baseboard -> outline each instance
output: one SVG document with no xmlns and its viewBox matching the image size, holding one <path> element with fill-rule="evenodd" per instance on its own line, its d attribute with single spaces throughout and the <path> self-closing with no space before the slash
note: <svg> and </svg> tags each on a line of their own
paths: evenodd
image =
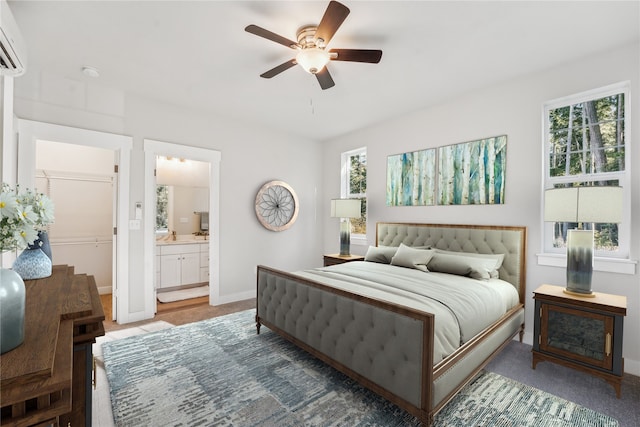
<svg viewBox="0 0 640 427">
<path fill-rule="evenodd" d="M 98 293 L 101 295 L 111 294 L 112 292 L 112 287 L 110 286 L 107 286 L 103 287 L 98 287 Z"/>
<path fill-rule="evenodd" d="M 628 374 L 640 377 L 640 361 L 637 361 L 625 358 L 624 361 L 624 370 L 625 374 Z"/>
<path fill-rule="evenodd" d="M 229 295 L 220 296 L 217 302 L 216 300 L 213 305 L 215 306 L 234 302 L 241 301 L 249 299 L 256 298 L 256 290 L 252 291 L 248 291 Z"/>
</svg>

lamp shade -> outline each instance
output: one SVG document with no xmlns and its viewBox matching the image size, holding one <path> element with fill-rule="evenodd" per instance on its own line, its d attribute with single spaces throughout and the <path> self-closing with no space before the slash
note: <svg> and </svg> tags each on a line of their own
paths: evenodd
<svg viewBox="0 0 640 427">
<path fill-rule="evenodd" d="M 361 201 L 357 199 L 331 199 L 331 217 L 346 218 L 357 218 L 361 216 Z"/>
<path fill-rule="evenodd" d="M 623 194 L 622 187 L 616 186 L 595 186 L 593 187 L 580 187 L 558 188 L 549 189 L 545 191 L 545 197 L 544 220 L 549 222 L 596 223 L 620 223 L 622 219 L 622 210 Z"/>
<path fill-rule="evenodd" d="M 314 74 L 320 72 L 329 61 L 330 59 L 329 53 L 322 49 L 316 48 L 307 48 L 300 50 L 296 57 L 296 62 L 301 65 L 303 69 L 309 73 Z"/>
</svg>

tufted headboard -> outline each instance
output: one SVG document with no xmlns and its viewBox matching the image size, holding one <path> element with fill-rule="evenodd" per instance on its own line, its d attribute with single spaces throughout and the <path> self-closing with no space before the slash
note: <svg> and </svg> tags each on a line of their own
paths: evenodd
<svg viewBox="0 0 640 427">
<path fill-rule="evenodd" d="M 526 288 L 526 227 L 516 226 L 449 225 L 445 224 L 391 223 L 379 222 L 376 227 L 376 246 L 398 246 L 402 243 L 408 246 L 436 248 L 450 251 L 491 254 L 506 254 L 499 272 L 500 278 L 514 285 L 520 294 L 520 302 L 524 303 Z"/>
</svg>

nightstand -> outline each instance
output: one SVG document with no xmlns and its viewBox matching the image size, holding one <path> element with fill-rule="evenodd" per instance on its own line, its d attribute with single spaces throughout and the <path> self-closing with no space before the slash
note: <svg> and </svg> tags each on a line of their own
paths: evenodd
<svg viewBox="0 0 640 427">
<path fill-rule="evenodd" d="M 621 383 L 624 371 L 624 361 L 622 356 L 623 340 L 623 323 L 626 312 L 627 297 L 594 292 L 594 297 L 581 297 L 564 293 L 561 286 L 543 285 L 534 291 L 535 308 L 534 315 L 534 336 L 532 369 L 541 361 L 550 361 L 595 375 L 605 380 L 613 386 L 619 399 L 621 394 Z"/>
<path fill-rule="evenodd" d="M 355 261 L 363 261 L 365 256 L 355 255 L 350 255 L 344 256 L 337 254 L 329 254 L 324 256 L 324 267 L 338 264 Z"/>
</svg>

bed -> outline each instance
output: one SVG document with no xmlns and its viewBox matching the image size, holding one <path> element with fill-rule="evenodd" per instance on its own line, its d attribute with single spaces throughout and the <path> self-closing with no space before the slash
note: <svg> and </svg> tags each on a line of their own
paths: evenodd
<svg viewBox="0 0 640 427">
<path fill-rule="evenodd" d="M 295 272 L 286 272 L 258 265 L 256 326 L 258 334 L 262 324 L 417 417 L 423 425 L 431 425 L 435 414 L 505 346 L 518 334 L 521 342 L 524 330 L 524 311 L 526 227 L 392 223 L 377 223 L 376 228 L 376 246 L 368 248 L 366 260 Z"/>
</svg>

